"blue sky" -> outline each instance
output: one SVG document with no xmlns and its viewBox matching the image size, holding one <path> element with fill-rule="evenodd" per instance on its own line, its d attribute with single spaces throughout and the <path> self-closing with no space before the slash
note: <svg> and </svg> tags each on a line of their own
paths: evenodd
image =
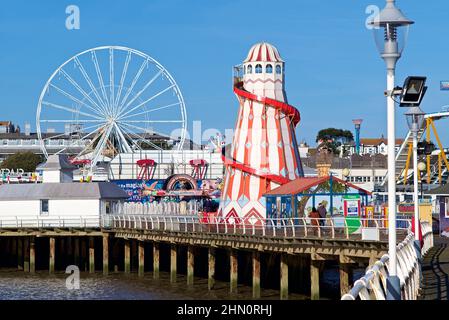
<svg viewBox="0 0 449 320">
<path fill-rule="evenodd" d="M 61 63 L 82 50 L 102 45 L 124 45 L 143 51 L 158 60 L 171 72 L 183 92 L 186 102 L 190 129 L 194 120 L 201 120 L 203 129 L 212 128 L 223 130 L 234 126 L 238 103 L 232 91 L 232 66 L 241 63 L 253 43 L 265 41 L 275 44 L 286 63 L 286 88 L 289 102 L 300 109 L 302 120 L 297 130 L 298 138 L 313 145 L 318 129 L 332 126 L 352 130 L 352 118 L 363 118 L 362 137 L 379 137 L 386 132 L 385 89 L 385 67 L 377 52 L 371 32 L 364 27 L 366 17 L 365 8 L 372 4 L 384 7 L 384 0 L 309 0 L 275 1 L 253 0 L 139 0 L 117 1 L 98 0 L 48 1 L 2 1 L 0 13 L 0 41 L 2 48 L 0 55 L 0 118 L 12 120 L 20 125 L 29 120 L 34 124 L 38 97 L 47 79 Z M 398 5 L 408 17 L 416 21 L 411 30 L 408 45 L 398 65 L 397 83 L 401 84 L 407 75 L 427 75 L 429 89 L 422 106 L 425 111 L 439 111 L 443 105 L 449 104 L 449 92 L 440 92 L 439 80 L 449 80 L 449 65 L 447 61 L 449 42 L 445 40 L 445 31 L 449 29 L 449 0 L 435 0 L 431 2 L 399 0 Z M 79 6 L 81 13 L 81 29 L 69 31 L 65 27 L 66 7 L 71 4 Z M 402 114 L 405 110 L 397 108 L 398 136 L 404 135 L 406 124 Z M 447 121 L 438 124 L 441 135 L 448 136 Z"/>
</svg>

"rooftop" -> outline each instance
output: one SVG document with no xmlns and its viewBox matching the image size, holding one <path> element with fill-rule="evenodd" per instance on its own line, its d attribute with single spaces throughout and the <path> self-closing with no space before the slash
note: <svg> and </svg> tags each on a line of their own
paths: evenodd
<svg viewBox="0 0 449 320">
<path fill-rule="evenodd" d="M 0 201 L 14 201 L 37 200 L 45 199 L 52 200 L 99 199 L 128 199 L 128 194 L 115 184 L 107 182 L 94 182 L 92 183 L 58 183 L 14 184 L 8 184 L 0 185 Z"/>
</svg>

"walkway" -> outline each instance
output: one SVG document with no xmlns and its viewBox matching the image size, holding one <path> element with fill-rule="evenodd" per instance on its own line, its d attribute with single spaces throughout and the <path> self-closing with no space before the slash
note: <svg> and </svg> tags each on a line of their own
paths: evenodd
<svg viewBox="0 0 449 320">
<path fill-rule="evenodd" d="M 423 276 L 423 288 L 420 300 L 449 300 L 449 296 L 448 292 L 449 286 L 449 239 L 440 237 L 435 235 L 435 246 L 429 251 L 424 260 L 422 268 Z"/>
</svg>

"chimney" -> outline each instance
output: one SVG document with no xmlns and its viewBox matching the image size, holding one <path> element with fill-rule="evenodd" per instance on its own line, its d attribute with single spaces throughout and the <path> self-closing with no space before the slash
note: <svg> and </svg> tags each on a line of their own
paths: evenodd
<svg viewBox="0 0 449 320">
<path fill-rule="evenodd" d="M 30 136 L 31 132 L 31 127 L 30 123 L 26 122 L 25 125 L 25 134 L 26 136 Z"/>
</svg>

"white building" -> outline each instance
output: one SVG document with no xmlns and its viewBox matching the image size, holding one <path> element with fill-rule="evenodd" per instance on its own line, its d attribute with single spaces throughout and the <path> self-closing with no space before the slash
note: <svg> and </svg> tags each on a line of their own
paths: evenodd
<svg viewBox="0 0 449 320">
<path fill-rule="evenodd" d="M 387 155 L 388 145 L 388 140 L 382 136 L 381 138 L 364 138 L 360 139 L 360 155 L 377 155 L 375 154 Z M 356 148 L 354 142 L 350 145 L 345 146 L 345 150 L 351 155 L 356 154 Z M 396 139 L 395 148 L 396 152 L 398 152 L 400 148 L 404 141 L 404 139 Z"/>
<path fill-rule="evenodd" d="M 27 184 L 5 184 L 0 186 L 0 216 L 3 227 L 18 225 L 24 227 L 99 227 L 101 215 L 116 212 L 123 207 L 124 200 L 128 198 L 127 194 L 114 183 L 104 182 L 82 183 L 73 183 L 72 167 L 68 162 L 66 157 L 61 155 L 51 155 L 45 164 L 38 168 L 43 171 L 43 183 Z"/>
</svg>

